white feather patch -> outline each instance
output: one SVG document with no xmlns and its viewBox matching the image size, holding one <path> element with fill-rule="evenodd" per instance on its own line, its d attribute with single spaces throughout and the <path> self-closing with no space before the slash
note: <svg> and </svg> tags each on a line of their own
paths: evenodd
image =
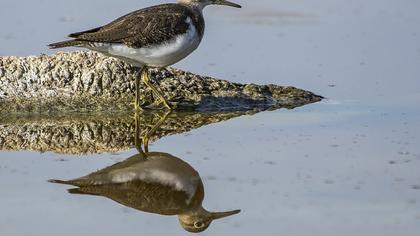
<svg viewBox="0 0 420 236">
<path fill-rule="evenodd" d="M 129 61 L 134 61 L 141 65 L 145 64 L 151 66 L 163 67 L 174 64 L 187 56 L 198 47 L 201 40 L 201 38 L 193 24 L 192 19 L 188 17 L 185 22 L 190 26 L 184 34 L 176 36 L 175 38 L 157 45 L 152 45 L 141 48 L 132 48 L 122 44 L 99 43 L 95 44 L 95 47 L 90 48 L 122 59 L 126 58 Z"/>
</svg>

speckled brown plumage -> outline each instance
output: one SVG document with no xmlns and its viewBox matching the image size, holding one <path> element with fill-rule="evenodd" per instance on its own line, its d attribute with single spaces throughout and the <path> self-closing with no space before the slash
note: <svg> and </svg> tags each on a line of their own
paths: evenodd
<svg viewBox="0 0 420 236">
<path fill-rule="evenodd" d="M 164 215 L 176 215 L 188 211 L 191 207 L 191 205 L 187 203 L 188 196 L 186 192 L 176 190 L 171 187 L 155 183 L 150 183 L 143 181 L 131 181 L 126 183 L 118 184 L 90 185 L 79 187 L 80 188 L 69 189 L 69 193 L 78 194 L 83 194 L 101 196 L 114 200 L 114 201 L 131 208 L 146 212 Z M 203 194 L 194 194 L 192 203 L 196 204 L 197 199 L 203 200 Z M 203 192 L 202 184 L 200 184 L 200 189 L 199 193 Z"/>
<path fill-rule="evenodd" d="M 198 32 L 202 36 L 204 32 L 204 20 L 201 14 L 196 13 L 186 6 L 178 4 L 163 4 L 138 10 L 123 16 L 104 26 L 81 32 L 71 34 L 68 36 L 76 39 L 47 45 L 52 48 L 58 48 L 72 46 L 83 46 L 84 44 L 99 43 L 120 43 L 135 48 L 139 48 L 164 42 L 172 39 L 177 35 L 186 33 L 190 25 L 185 20 L 190 17 Z"/>
<path fill-rule="evenodd" d="M 67 181 L 57 180 L 50 180 L 50 182 L 76 186 L 79 187 L 67 190 L 73 194 L 80 194 L 102 196 L 113 200 L 128 207 L 146 212 L 164 215 L 176 215 L 196 208 L 201 205 L 204 198 L 204 188 L 201 179 L 197 182 L 197 185 L 191 197 L 187 192 L 175 188 L 167 184 L 162 183 L 137 179 L 123 182 L 113 181 L 110 176 L 117 171 L 127 171 L 132 167 L 130 171 L 139 173 L 142 169 L 138 167 L 149 161 L 155 156 L 163 156 L 167 158 L 165 163 L 176 169 L 177 165 L 171 165 L 172 160 L 178 163 L 184 163 L 182 160 L 166 153 L 150 152 L 147 157 L 142 154 L 137 154 L 123 161 L 97 171 L 83 177 Z M 190 173 L 192 178 L 196 178 L 198 174 L 191 166 Z M 154 172 L 151 168 L 143 171 L 147 171 Z"/>
</svg>

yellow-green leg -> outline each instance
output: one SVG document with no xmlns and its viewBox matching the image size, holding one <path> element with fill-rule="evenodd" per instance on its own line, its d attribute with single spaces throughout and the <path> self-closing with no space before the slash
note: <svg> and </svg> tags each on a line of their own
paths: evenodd
<svg viewBox="0 0 420 236">
<path fill-rule="evenodd" d="M 140 80 L 139 76 L 136 76 L 136 97 L 135 108 L 136 110 L 140 110 L 141 108 L 139 102 L 140 104 Z"/>
<path fill-rule="evenodd" d="M 135 99 L 133 105 L 134 103 L 135 111 L 137 111 L 141 110 L 140 103 L 140 90 L 139 92 L 140 88 L 139 89 L 140 85 L 140 79 L 141 75 L 140 73 L 137 77 L 136 75 L 135 82 Z"/>
<path fill-rule="evenodd" d="M 148 144 L 149 146 L 149 140 L 152 135 L 156 132 L 167 118 L 171 113 L 173 111 L 169 110 L 163 114 L 164 115 L 160 117 L 158 122 L 152 126 L 152 127 L 146 134 L 142 136 L 142 141 L 145 152 L 148 153 L 149 151 Z"/>
<path fill-rule="evenodd" d="M 164 116 L 159 117 L 159 121 L 155 124 L 154 124 L 150 130 L 146 132 L 143 136 L 140 137 L 140 135 L 139 113 L 135 111 L 135 118 L 134 116 L 135 122 L 135 146 L 141 155 L 146 156 L 149 151 L 149 141 L 151 136 L 156 132 L 171 113 L 173 111 L 167 111 L 162 115 Z"/>
<path fill-rule="evenodd" d="M 136 110 L 135 114 L 134 119 L 135 117 L 135 146 L 138 151 L 142 156 L 146 156 L 146 154 L 143 150 L 142 145 L 140 138 L 140 127 L 139 120 L 138 118 L 139 114 Z"/>
<path fill-rule="evenodd" d="M 164 106 L 170 110 L 174 109 L 169 105 L 169 104 L 162 94 L 154 87 L 150 80 L 149 72 L 147 67 L 145 66 L 142 68 L 141 77 L 144 83 L 145 84 L 150 88 L 151 88 L 154 94 L 159 98 L 160 102 L 164 104 Z"/>
</svg>

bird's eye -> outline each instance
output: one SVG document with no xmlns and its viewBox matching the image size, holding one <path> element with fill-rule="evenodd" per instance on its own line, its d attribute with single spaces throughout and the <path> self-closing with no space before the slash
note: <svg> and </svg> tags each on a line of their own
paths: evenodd
<svg viewBox="0 0 420 236">
<path fill-rule="evenodd" d="M 194 222 L 194 227 L 199 229 L 200 228 L 204 227 L 204 223 L 199 221 L 198 222 Z"/>
</svg>

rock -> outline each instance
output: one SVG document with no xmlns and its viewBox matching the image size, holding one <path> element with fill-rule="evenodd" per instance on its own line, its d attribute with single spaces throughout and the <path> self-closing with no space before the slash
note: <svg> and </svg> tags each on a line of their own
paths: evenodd
<svg viewBox="0 0 420 236">
<path fill-rule="evenodd" d="M 131 66 L 119 60 L 93 52 L 61 52 L 56 54 L 26 57 L 0 57 L 0 111 L 12 113 L 29 112 L 58 112 L 127 111 L 133 109 L 133 105 L 135 86 L 135 78 L 138 74 L 139 69 Z M 286 87 L 274 85 L 257 85 L 251 84 L 245 85 L 198 75 L 171 68 L 151 70 L 153 83 L 159 87 L 165 97 L 171 102 L 177 104 L 177 109 L 182 110 L 211 111 L 235 111 L 257 109 L 274 109 L 282 107 L 294 107 L 319 101 L 323 98 L 310 92 L 292 87 Z M 151 90 L 141 84 L 140 93 L 143 106 L 154 107 Z"/>
</svg>

